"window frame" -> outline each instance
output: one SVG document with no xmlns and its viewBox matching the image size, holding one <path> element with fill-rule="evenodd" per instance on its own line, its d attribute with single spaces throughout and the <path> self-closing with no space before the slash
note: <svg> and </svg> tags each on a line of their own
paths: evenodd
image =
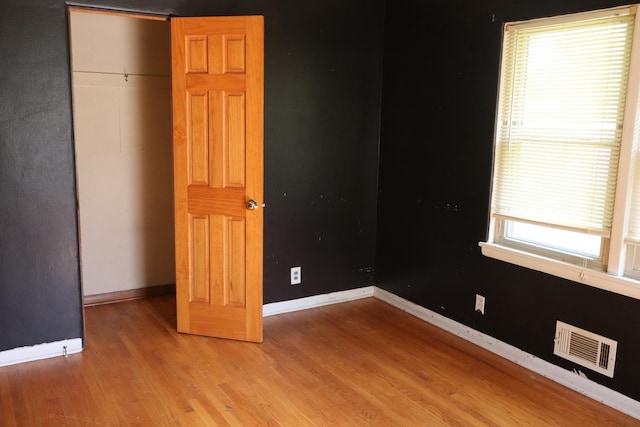
<svg viewBox="0 0 640 427">
<path fill-rule="evenodd" d="M 555 251 L 534 245 L 513 241 L 505 237 L 505 222 L 510 219 L 496 215 L 493 209 L 494 194 L 493 189 L 496 164 L 496 154 L 500 121 L 500 87 L 498 92 L 495 122 L 494 149 L 491 186 L 492 190 L 487 241 L 479 243 L 483 255 L 492 258 L 630 297 L 640 300 L 640 247 L 625 241 L 631 206 L 631 199 L 633 180 L 633 159 L 640 144 L 635 140 L 638 136 L 640 89 L 640 23 L 636 5 L 594 11 L 504 24 L 502 49 L 504 50 L 504 37 L 509 26 L 539 26 L 594 19 L 607 16 L 614 16 L 624 13 L 631 13 L 635 16 L 628 81 L 615 195 L 613 219 L 610 238 L 603 238 L 600 260 L 593 262 L 584 262 L 582 258 L 567 254 L 560 255 Z M 503 59 L 500 64 L 499 85 L 503 85 Z"/>
</svg>

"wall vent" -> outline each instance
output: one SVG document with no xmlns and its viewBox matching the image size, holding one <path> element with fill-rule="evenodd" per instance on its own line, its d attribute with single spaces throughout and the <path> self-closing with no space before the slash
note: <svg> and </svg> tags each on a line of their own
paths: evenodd
<svg viewBox="0 0 640 427">
<path fill-rule="evenodd" d="M 556 328 L 556 333 L 554 341 L 554 354 L 612 378 L 614 374 L 615 361 L 617 350 L 617 342 L 593 333 L 559 321 L 557 321 Z"/>
</svg>

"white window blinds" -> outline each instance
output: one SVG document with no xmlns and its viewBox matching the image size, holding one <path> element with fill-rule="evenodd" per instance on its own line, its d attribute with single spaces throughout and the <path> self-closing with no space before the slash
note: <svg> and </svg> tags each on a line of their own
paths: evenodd
<svg viewBox="0 0 640 427">
<path fill-rule="evenodd" d="M 611 227 L 633 28 L 632 8 L 609 18 L 599 16 L 585 20 L 547 24 L 508 25 L 505 32 L 496 142 L 496 158 L 494 182 L 493 212 L 498 217 L 576 231 L 581 231 L 608 237 Z"/>
</svg>

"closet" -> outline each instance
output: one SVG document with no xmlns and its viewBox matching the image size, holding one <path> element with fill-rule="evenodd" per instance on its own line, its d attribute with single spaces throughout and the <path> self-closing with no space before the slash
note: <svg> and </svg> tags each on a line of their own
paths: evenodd
<svg viewBox="0 0 640 427">
<path fill-rule="evenodd" d="M 77 186 L 78 192 L 82 283 L 84 296 L 94 296 L 175 283 L 170 72 L 171 66 L 170 43 L 170 26 L 168 21 L 113 14 L 73 10 L 70 14 Z"/>
</svg>

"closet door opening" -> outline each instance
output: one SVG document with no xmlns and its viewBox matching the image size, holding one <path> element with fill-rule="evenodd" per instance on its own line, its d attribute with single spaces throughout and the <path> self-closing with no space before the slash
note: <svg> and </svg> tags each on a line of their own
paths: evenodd
<svg viewBox="0 0 640 427">
<path fill-rule="evenodd" d="M 82 284 L 85 304 L 115 301 L 174 291 L 176 273 L 174 229 L 172 143 L 171 60 L 170 24 L 168 20 L 78 9 L 71 9 L 70 17 L 75 140 Z"/>
</svg>

